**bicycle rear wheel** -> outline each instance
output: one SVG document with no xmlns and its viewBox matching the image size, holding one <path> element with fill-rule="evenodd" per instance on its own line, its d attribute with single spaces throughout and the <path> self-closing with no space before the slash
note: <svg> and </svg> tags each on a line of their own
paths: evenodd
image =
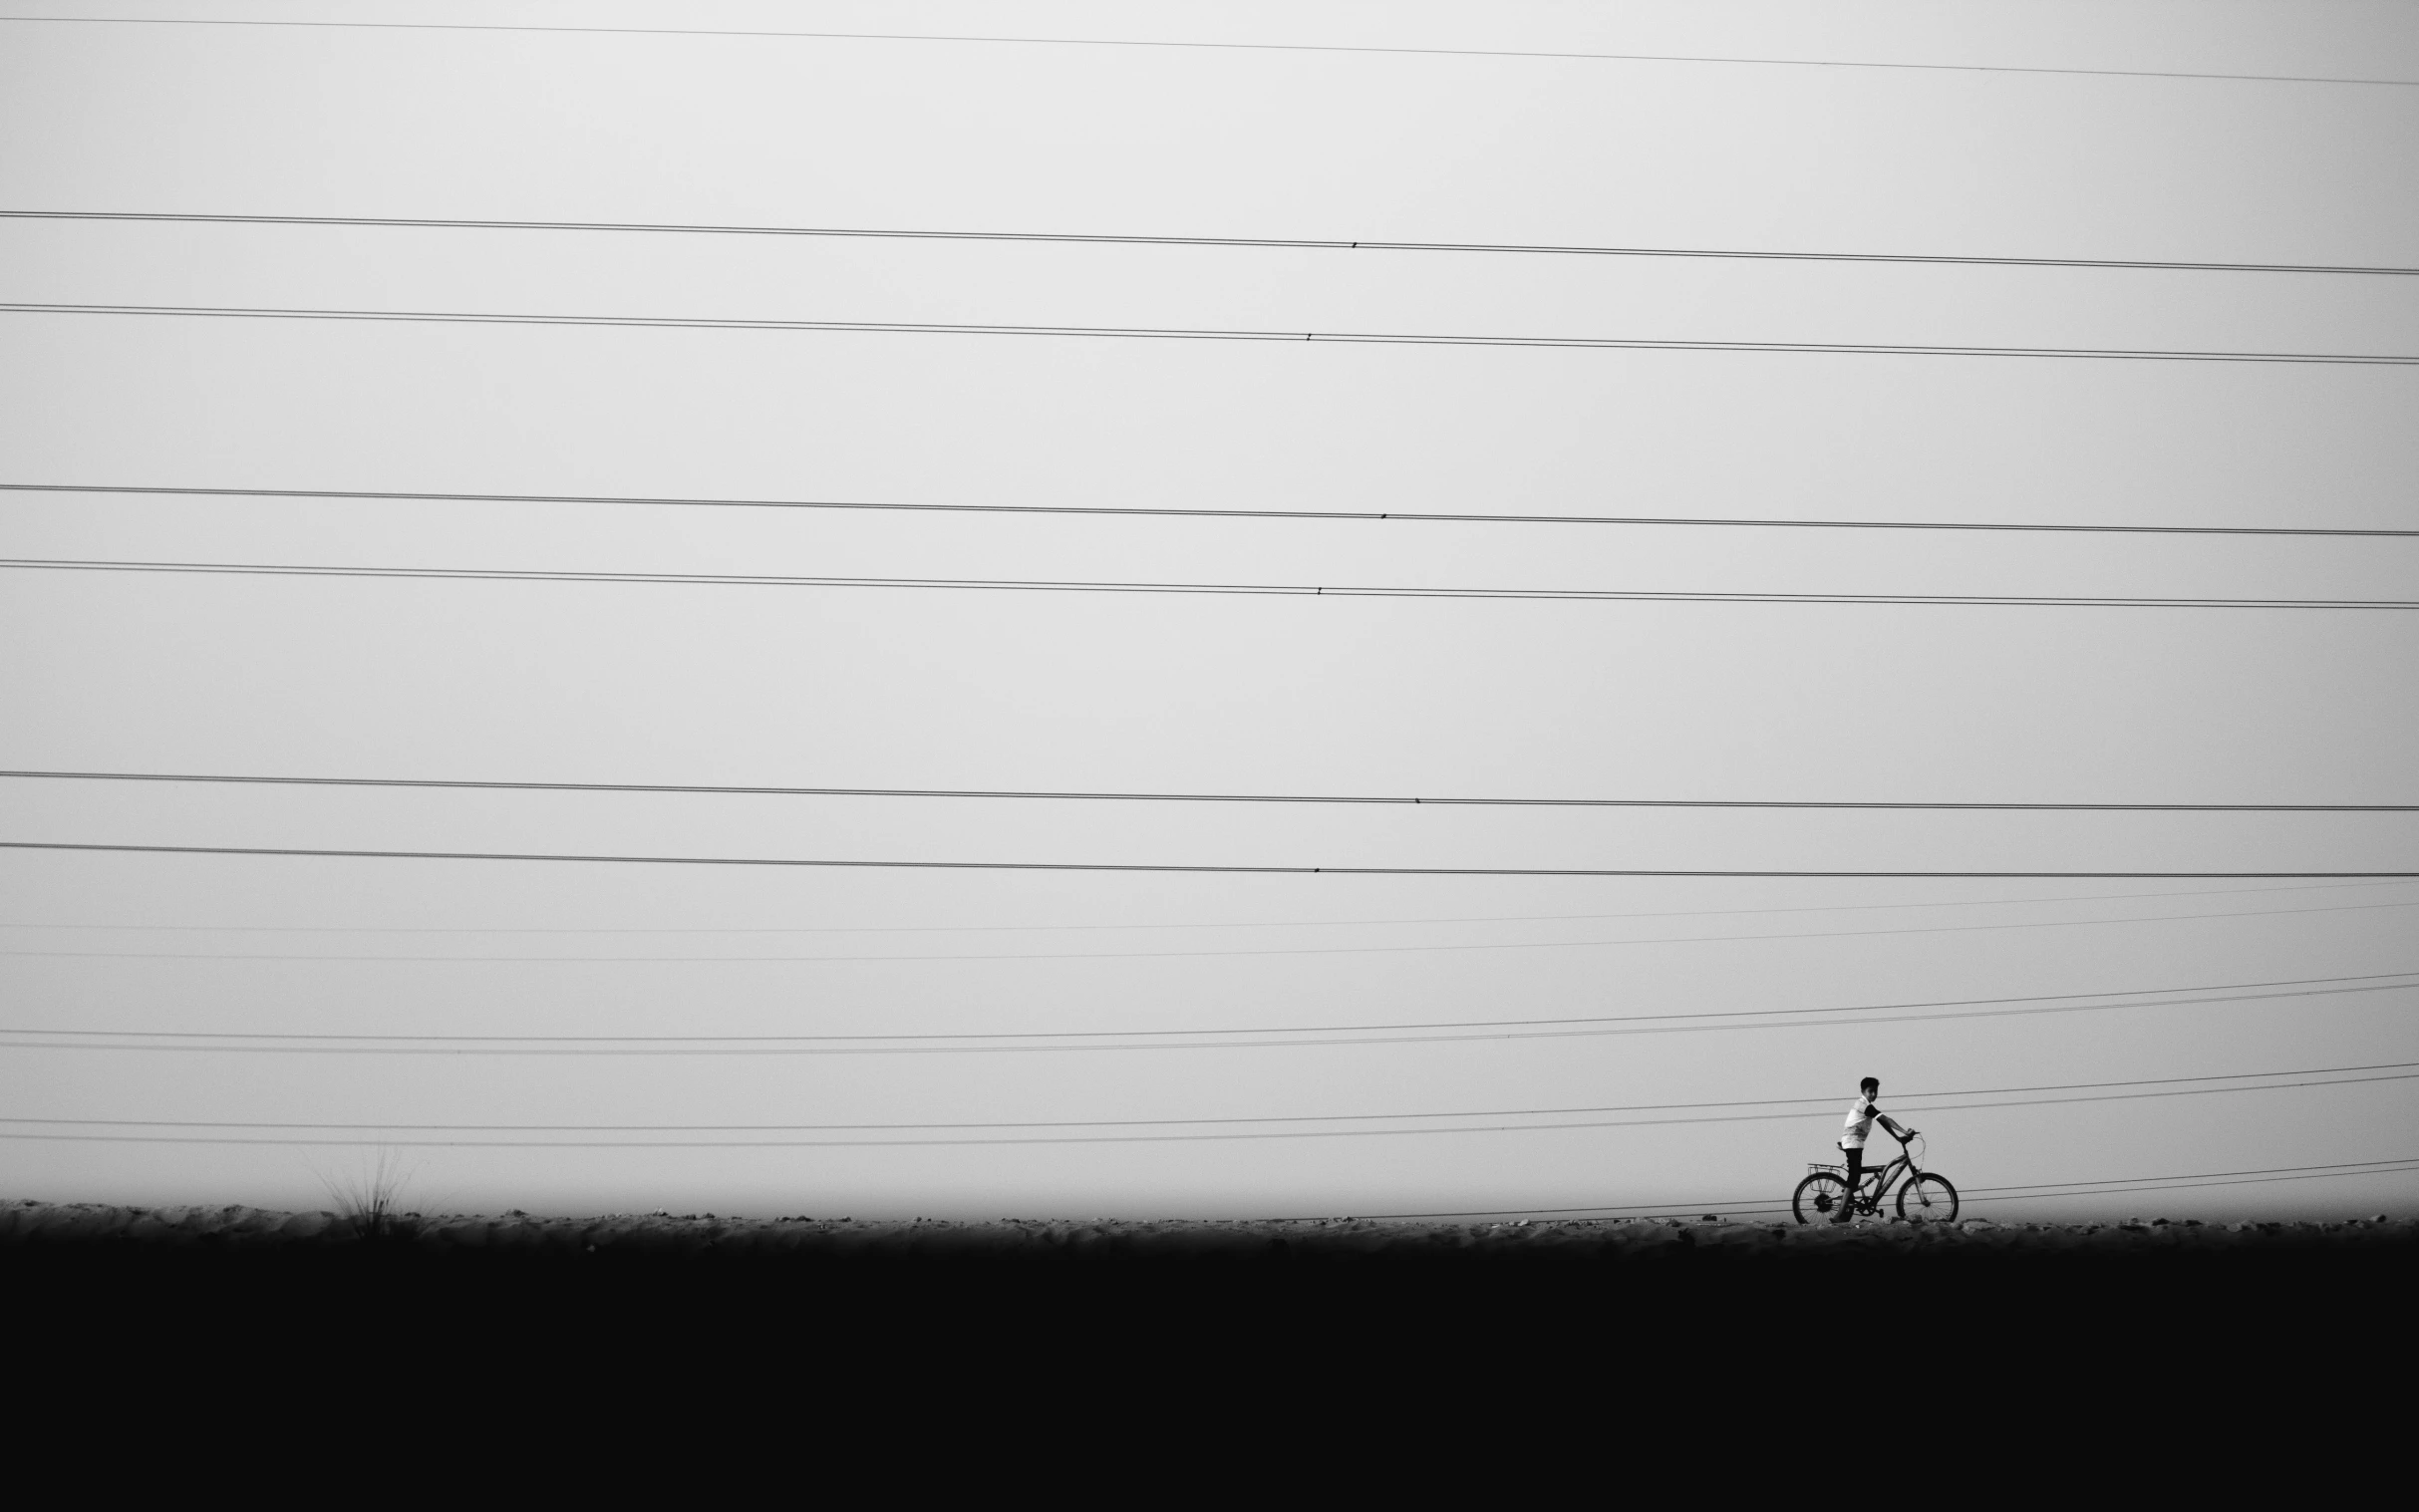
<svg viewBox="0 0 2419 1512">
<path fill-rule="evenodd" d="M 1897 1208 L 1900 1217 L 1911 1221 L 1947 1223 L 1956 1221 L 1959 1209 L 1959 1196 L 1953 1184 L 1938 1174 L 1926 1173 L 1910 1179 L 1900 1190 Z"/>
<path fill-rule="evenodd" d="M 1806 1177 L 1793 1193 L 1792 1210 L 1801 1225 L 1828 1221 L 1843 1211 L 1847 1200 L 1847 1186 L 1842 1176 L 1829 1172 L 1816 1172 Z"/>
</svg>

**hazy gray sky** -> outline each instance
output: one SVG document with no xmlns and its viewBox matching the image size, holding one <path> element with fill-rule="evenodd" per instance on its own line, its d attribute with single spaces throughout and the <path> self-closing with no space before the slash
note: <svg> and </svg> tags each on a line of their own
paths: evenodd
<svg viewBox="0 0 2419 1512">
<path fill-rule="evenodd" d="M 1440 601 L 189 576 L 0 571 L 0 767 L 713 784 L 1526 796 L 2168 802 L 2412 802 L 2419 616 L 2395 612 Z M 2071 74 L 1026 43 L 0 21 L 0 209 L 570 220 L 2419 266 L 2419 87 Z M 2413 368 L 239 320 L 0 311 L 0 482 L 1369 511 L 2419 527 L 2419 372 Z M 1627 880 L 794 870 L 7 851 L 0 878 L 0 1029 L 444 1036 L 911 1036 L 1464 1024 L 2119 993 L 2419 972 L 2419 885 L 2118 881 Z M 443 1205 L 889 1214 L 1309 1214 L 1783 1200 L 1865 1072 L 1912 1093 L 2419 1062 L 2412 990 L 1988 1018 L 1407 1043 L 830 1055 L 332 1055 L 0 1048 L 4 1115 L 191 1125 L 0 1125 L 113 1140 L 0 1139 L 0 1186 L 29 1197 L 317 1203 L 371 1148 L 254 1140 L 577 1138 L 405 1125 L 770 1125 L 1272 1118 L 1303 1124 L 699 1135 L 823 1140 L 1317 1132 L 1321 1137 L 682 1149 L 411 1147 L 417 1192 Z M 6 302 L 2332 353 L 2419 354 L 2419 278 L 1414 252 L 0 219 Z M 664 572 L 1881 593 L 2419 598 L 2419 541 L 790 511 L 0 493 L 0 557 Z M 2419 869 L 2419 815 L 1996 814 L 1177 804 L 315 789 L 0 779 L 0 839 L 118 843 L 852 858 L 1579 868 L 2346 871 Z M 826 5 L 46 5 L 44 15 L 509 22 L 1488 49 L 2419 80 L 2419 17 L 2404 6 Z M 1919 1112 L 1934 1164 L 1969 1189 L 2419 1157 L 2413 1080 Z M 2001 1213 L 2409 1208 L 2419 1171 L 2006 1207 Z M 1321 1118 L 1805 1098 L 1803 1117 L 1500 1131 L 1646 1114 L 1346 1123 Z M 388 1121 L 384 1132 L 204 1127 Z"/>
</svg>

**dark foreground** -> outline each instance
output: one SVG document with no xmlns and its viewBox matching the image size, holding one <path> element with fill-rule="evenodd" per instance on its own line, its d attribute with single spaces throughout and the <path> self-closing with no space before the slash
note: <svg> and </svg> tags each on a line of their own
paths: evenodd
<svg viewBox="0 0 2419 1512">
<path fill-rule="evenodd" d="M 1997 1327 L 2182 1331 L 2246 1342 L 2356 1314 L 2367 1333 L 2409 1325 L 2408 1278 L 2419 1274 L 2419 1222 L 2381 1218 L 2335 1223 L 1914 1224 L 1871 1221 L 1848 1228 L 1674 1220 L 1450 1225 L 1360 1220 L 885 1222 L 655 1214 L 588 1219 L 400 1215 L 388 1220 L 231 1207 L 151 1210 L 22 1202 L 0 1203 L 0 1274 L 38 1294 L 68 1297 L 105 1289 L 120 1309 L 205 1298 L 274 1315 L 306 1306 L 375 1304 L 397 1317 L 502 1307 L 526 1327 L 595 1307 L 696 1316 L 739 1310 L 763 1323 L 788 1316 L 821 1329 L 910 1329 L 951 1317 L 968 1327 L 1077 1329 L 1142 1318 L 1176 1331 L 1291 1313 L 1319 1328 L 1393 1327 L 1398 1306 L 1440 1323 L 1481 1313 L 1506 1326 L 1661 1328 L 1688 1307 L 1699 1330 L 1889 1315 L 1919 1306 Z"/>
<path fill-rule="evenodd" d="M 0 1269 L 20 1378 L 46 1381 L 63 1407 L 195 1409 L 501 1426 L 532 1412 L 619 1423 L 680 1410 L 735 1414 L 768 1432 L 898 1420 L 980 1423 L 1057 1444 L 1052 1433 L 1264 1431 L 1383 1408 L 1396 1423 L 1501 1421 L 1569 1446 L 1635 1443 L 1659 1421 L 1782 1423 L 1826 1433 L 1870 1405 L 2000 1436 L 2037 1419 L 2061 1442 L 2134 1442 L 2154 1415 L 2203 1446 L 2248 1424 L 2252 1443 L 2280 1446 L 2278 1413 L 2321 1412 L 2333 1432 L 2354 1429 L 2398 1398 L 2364 1386 L 2418 1344 L 2419 1223 L 1865 1226 L 1844 1230 L 1672 1221 L 1454 1226 L 1361 1221 L 882 1223 L 658 1216 L 586 1220 L 403 1216 L 390 1225 L 236 1208 L 142 1210 L 0 1202 Z"/>
</svg>

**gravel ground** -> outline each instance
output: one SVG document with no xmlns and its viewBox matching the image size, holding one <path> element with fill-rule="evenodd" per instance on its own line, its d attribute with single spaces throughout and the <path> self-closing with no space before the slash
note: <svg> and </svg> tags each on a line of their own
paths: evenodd
<svg viewBox="0 0 2419 1512">
<path fill-rule="evenodd" d="M 2210 1224 L 2154 1218 L 2087 1224 L 2001 1223 L 1977 1218 L 1947 1226 L 1876 1220 L 1841 1227 L 1678 1219 L 1461 1224 L 1344 1219 L 1272 1221 L 856 1221 L 851 1219 L 719 1217 L 710 1213 L 560 1218 L 504 1215 L 403 1215 L 380 1247 L 428 1254 L 492 1250 L 540 1253 L 747 1254 L 824 1256 L 1044 1256 L 1058 1254 L 1148 1257 L 1558 1255 L 1581 1259 L 1696 1253 L 1845 1257 L 1864 1254 L 2088 1255 L 2227 1253 L 2419 1244 L 2419 1219 L 2376 1217 L 2340 1222 Z M 113 1248 L 337 1249 L 361 1244 L 362 1226 L 334 1212 L 279 1212 L 238 1206 L 146 1208 L 17 1200 L 0 1205 L 0 1245 L 13 1249 L 103 1243 Z"/>
</svg>

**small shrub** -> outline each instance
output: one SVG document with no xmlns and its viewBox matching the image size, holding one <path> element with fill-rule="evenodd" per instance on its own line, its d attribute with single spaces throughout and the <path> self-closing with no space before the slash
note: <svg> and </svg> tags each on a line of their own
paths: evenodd
<svg viewBox="0 0 2419 1512">
<path fill-rule="evenodd" d="M 368 1170 L 359 1177 L 342 1180 L 321 1176 L 342 1222 L 356 1239 L 376 1243 L 409 1240 L 417 1230 L 416 1215 L 405 1215 L 400 1201 L 413 1176 L 397 1151 L 381 1150 Z"/>
</svg>

